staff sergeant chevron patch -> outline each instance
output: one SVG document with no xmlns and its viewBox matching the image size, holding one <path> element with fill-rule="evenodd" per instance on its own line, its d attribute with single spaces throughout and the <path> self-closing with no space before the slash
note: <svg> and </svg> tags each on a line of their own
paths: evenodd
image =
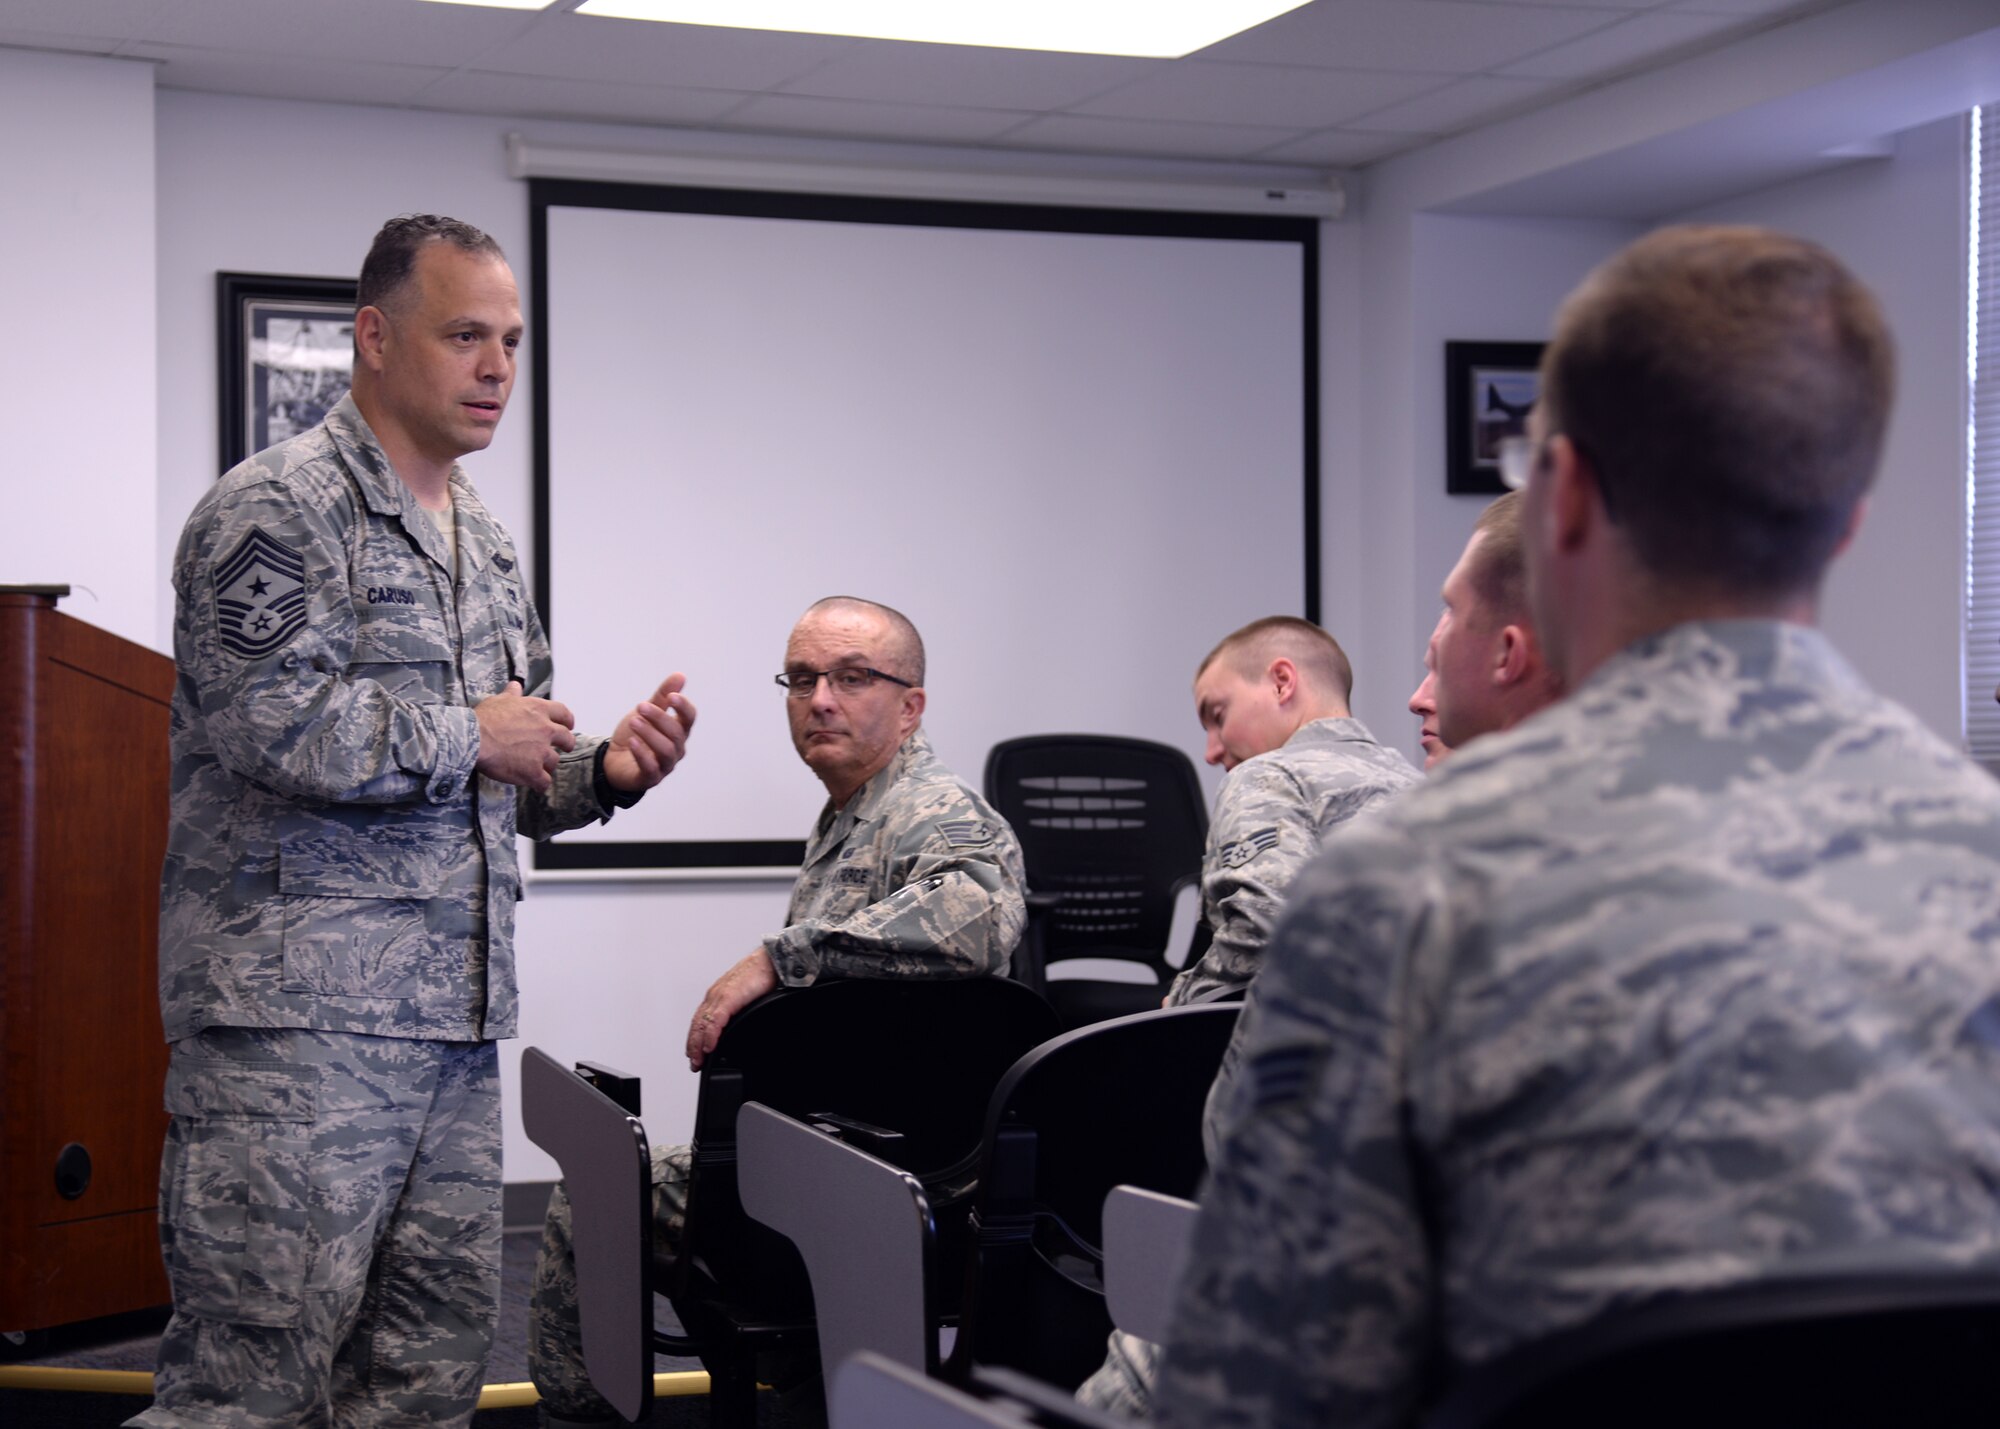
<svg viewBox="0 0 2000 1429">
<path fill-rule="evenodd" d="M 259 529 L 252 529 L 214 569 L 215 612 L 220 643 L 225 650 L 247 659 L 261 658 L 282 646 L 306 625 L 306 593 L 303 557 Z"/>
<path fill-rule="evenodd" d="M 979 819 L 959 819 L 939 822 L 937 828 L 945 837 L 949 845 L 954 847 L 971 846 L 991 842 L 995 836 L 996 831 L 990 823 Z"/>
</svg>

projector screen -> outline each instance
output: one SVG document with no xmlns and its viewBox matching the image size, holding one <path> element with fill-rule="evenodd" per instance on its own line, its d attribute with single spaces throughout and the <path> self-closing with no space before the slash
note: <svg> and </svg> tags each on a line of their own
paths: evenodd
<svg viewBox="0 0 2000 1429">
<path fill-rule="evenodd" d="M 898 607 L 916 623 L 928 647 L 926 729 L 944 762 L 977 788 L 992 744 L 1019 735 L 1062 731 L 1138 735 L 1203 754 L 1190 689 L 1196 663 L 1224 633 L 1267 613 L 1317 615 L 1316 228 L 1314 221 L 815 197 L 535 180 L 531 185 L 536 464 L 535 594 L 557 651 L 557 695 L 599 730 L 676 668 L 701 712 L 684 765 L 636 808 L 535 849 L 536 873 L 795 868 L 824 791 L 791 749 L 778 673 L 789 628 L 815 598 L 848 593 Z"/>
</svg>

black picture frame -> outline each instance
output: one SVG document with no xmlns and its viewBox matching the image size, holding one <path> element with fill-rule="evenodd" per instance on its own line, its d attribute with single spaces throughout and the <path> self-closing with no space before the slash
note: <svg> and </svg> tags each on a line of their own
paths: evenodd
<svg viewBox="0 0 2000 1429">
<path fill-rule="evenodd" d="M 354 279 L 233 272 L 217 272 L 220 475 L 252 455 L 317 423 L 347 389 L 351 376 L 352 331 L 357 285 Z M 273 356 L 272 342 L 280 342 L 294 357 Z"/>
<path fill-rule="evenodd" d="M 1539 394 L 1539 365 L 1545 344 L 1538 342 L 1446 342 L 1445 349 L 1447 444 L 1446 493 L 1494 496 L 1505 492 L 1497 457 L 1497 445 L 1504 437 L 1524 433 L 1527 414 Z"/>
</svg>

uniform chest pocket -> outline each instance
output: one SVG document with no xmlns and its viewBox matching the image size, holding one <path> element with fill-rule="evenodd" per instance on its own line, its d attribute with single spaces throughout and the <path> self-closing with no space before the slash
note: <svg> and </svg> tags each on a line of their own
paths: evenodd
<svg viewBox="0 0 2000 1429">
<path fill-rule="evenodd" d="M 874 878 L 873 870 L 862 862 L 842 862 L 835 865 L 820 883 L 811 901 L 810 916 L 826 919 L 839 919 L 851 915 L 875 901 Z"/>
<path fill-rule="evenodd" d="M 388 606 L 371 608 L 359 621 L 351 658 L 351 674 L 376 681 L 396 697 L 409 700 L 443 700 L 448 697 L 454 656 L 437 612 L 420 607 Z"/>
</svg>

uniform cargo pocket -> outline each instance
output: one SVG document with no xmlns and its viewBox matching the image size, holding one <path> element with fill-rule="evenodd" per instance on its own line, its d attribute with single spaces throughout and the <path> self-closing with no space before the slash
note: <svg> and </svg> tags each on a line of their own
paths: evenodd
<svg viewBox="0 0 2000 1429">
<path fill-rule="evenodd" d="M 304 1289 L 314 1253 L 310 1170 L 317 1077 L 311 1069 L 287 1065 L 205 1061 L 176 1056 L 169 1067 L 166 1102 L 176 1121 L 173 1134 L 181 1164 L 168 1203 L 173 1222 L 168 1240 L 168 1266 L 178 1310 L 197 1317 L 235 1324 L 292 1327 L 300 1322 Z"/>
<path fill-rule="evenodd" d="M 433 851 L 401 841 L 384 845 L 340 826 L 305 827 L 303 818 L 291 821 L 281 837 L 279 883 L 284 909 L 283 950 L 285 989 L 331 995 L 400 998 L 414 997 L 424 974 L 442 953 L 427 920 L 438 877 Z"/>
</svg>

